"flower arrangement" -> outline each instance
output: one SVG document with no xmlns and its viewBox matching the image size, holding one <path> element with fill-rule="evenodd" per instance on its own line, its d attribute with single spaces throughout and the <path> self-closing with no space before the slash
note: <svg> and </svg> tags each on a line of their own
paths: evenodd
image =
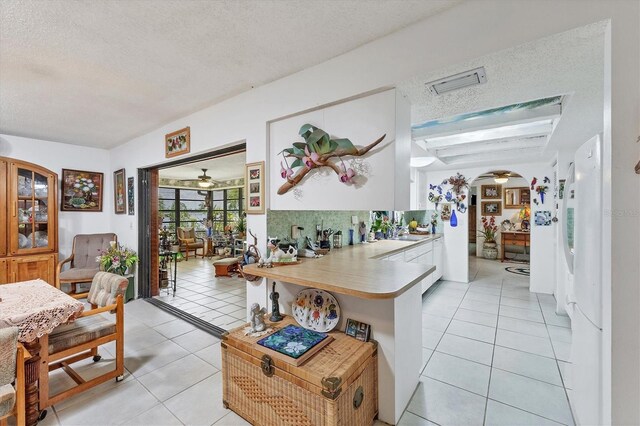
<svg viewBox="0 0 640 426">
<path fill-rule="evenodd" d="M 433 227 L 437 226 L 439 214 L 436 212 L 435 212 L 431 215 L 431 219 L 430 223 Z"/>
<path fill-rule="evenodd" d="M 462 194 L 465 190 L 469 188 L 468 182 L 465 176 L 458 172 L 455 176 L 451 176 L 450 178 L 443 181 L 442 185 L 448 184 L 452 186 L 453 193 L 457 196 Z"/>
<path fill-rule="evenodd" d="M 480 234 L 478 235 L 483 237 L 486 243 L 495 243 L 495 239 L 497 234 L 498 228 L 495 222 L 495 217 L 491 216 L 490 219 L 484 216 L 481 218 L 482 222 L 483 230 L 477 232 Z"/>
<path fill-rule="evenodd" d="M 539 185 L 535 187 L 535 191 L 539 194 L 545 194 L 548 189 L 548 186 L 544 185 Z"/>
<path fill-rule="evenodd" d="M 102 250 L 100 255 L 95 259 L 100 263 L 101 270 L 119 275 L 124 276 L 129 268 L 136 264 L 139 259 L 135 251 L 132 250 L 114 242 L 111 242 L 111 247 L 107 250 Z"/>
</svg>

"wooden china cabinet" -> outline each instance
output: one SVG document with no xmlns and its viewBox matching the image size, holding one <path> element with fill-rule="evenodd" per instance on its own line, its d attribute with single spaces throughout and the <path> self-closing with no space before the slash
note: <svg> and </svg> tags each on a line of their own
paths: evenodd
<svg viewBox="0 0 640 426">
<path fill-rule="evenodd" d="M 16 282 L 40 278 L 53 285 L 55 284 L 55 271 L 58 254 L 58 224 L 57 193 L 58 177 L 56 173 L 34 164 L 10 158 L 0 157 L 0 284 Z"/>
</svg>

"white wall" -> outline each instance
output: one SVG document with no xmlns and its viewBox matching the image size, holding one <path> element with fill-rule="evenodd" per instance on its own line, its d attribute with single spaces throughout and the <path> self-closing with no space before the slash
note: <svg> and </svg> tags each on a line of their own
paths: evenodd
<svg viewBox="0 0 640 426">
<path fill-rule="evenodd" d="M 59 238 L 59 258 L 64 260 L 71 252 L 73 238 L 76 234 L 110 232 L 111 228 L 110 223 L 113 212 L 113 177 L 109 163 L 110 152 L 106 150 L 72 145 L 54 142 L 0 134 L 0 156 L 14 158 L 34 163 L 51 170 L 58 174 L 58 202 L 61 202 L 60 198 L 62 169 L 86 170 L 104 173 L 103 204 L 102 212 L 62 212 L 58 206 Z"/>
<path fill-rule="evenodd" d="M 396 90 L 392 89 L 273 122 L 269 124 L 269 143 L 270 147 L 268 160 L 273 165 L 268 172 L 270 185 L 270 209 L 275 210 L 405 210 L 408 206 L 408 202 L 396 204 L 395 197 L 399 192 L 396 187 L 409 188 L 408 156 L 410 148 L 410 111 L 407 102 L 400 98 L 400 106 L 406 106 L 398 111 Z M 291 147 L 293 142 L 305 142 L 298 132 L 301 126 L 308 123 L 326 131 L 334 138 L 348 138 L 357 147 L 364 147 L 386 134 L 383 141 L 363 157 L 345 156 L 341 159 L 347 167 L 353 167 L 357 173 L 349 185 L 340 182 L 337 174 L 328 168 L 314 169 L 303 178 L 302 182 L 284 194 L 278 194 L 278 190 L 285 181 L 280 175 L 280 162 L 284 163 L 283 156 L 278 154 Z M 396 137 L 400 130 L 403 137 Z M 335 158 L 333 162 L 337 165 L 339 160 Z M 402 120 L 400 127 L 396 122 Z"/>
<path fill-rule="evenodd" d="M 531 291 L 543 293 L 552 293 L 555 289 L 555 280 L 554 226 L 532 226 L 530 238 L 531 242 L 531 264 L 530 287 Z M 468 224 L 468 211 L 464 213 L 456 212 L 458 220 L 458 226 L 454 228 L 446 221 L 444 228 L 444 256 L 445 262 L 444 279 L 453 281 L 468 282 Z M 459 172 L 465 176 L 468 182 L 472 182 L 479 176 L 491 170 L 509 170 L 518 173 L 529 183 L 534 176 L 541 181 L 544 176 L 551 176 L 552 170 L 550 166 L 545 164 L 497 164 L 491 167 L 459 168 L 443 171 L 435 171 L 427 172 L 427 184 L 439 184 L 444 180 Z M 532 203 L 531 210 L 532 218 L 537 210 L 551 210 L 553 199 L 552 191 L 545 197 L 545 204 L 537 206 Z M 433 203 L 427 202 L 429 210 L 434 208 Z M 478 206 L 477 215 L 481 216 Z"/>
</svg>

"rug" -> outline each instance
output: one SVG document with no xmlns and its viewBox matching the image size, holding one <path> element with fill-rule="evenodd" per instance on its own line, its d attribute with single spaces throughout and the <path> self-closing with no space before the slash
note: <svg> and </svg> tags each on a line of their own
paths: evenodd
<svg viewBox="0 0 640 426">
<path fill-rule="evenodd" d="M 508 272 L 520 275 L 526 276 L 530 276 L 530 268 L 528 267 L 507 267 L 504 269 Z"/>
</svg>

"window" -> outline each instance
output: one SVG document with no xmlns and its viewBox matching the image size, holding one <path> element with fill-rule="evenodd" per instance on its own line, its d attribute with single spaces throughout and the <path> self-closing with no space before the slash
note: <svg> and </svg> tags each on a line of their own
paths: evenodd
<svg viewBox="0 0 640 426">
<path fill-rule="evenodd" d="M 242 214 L 243 202 L 243 188 L 237 188 L 213 191 L 211 193 L 211 203 L 207 207 L 205 191 L 186 189 L 179 189 L 160 187 L 159 192 L 159 213 L 162 224 L 174 234 L 177 227 L 193 227 L 197 233 L 203 234 L 207 231 L 205 225 L 207 217 L 212 218 L 213 232 L 223 232 L 226 226 L 236 223 Z"/>
</svg>

